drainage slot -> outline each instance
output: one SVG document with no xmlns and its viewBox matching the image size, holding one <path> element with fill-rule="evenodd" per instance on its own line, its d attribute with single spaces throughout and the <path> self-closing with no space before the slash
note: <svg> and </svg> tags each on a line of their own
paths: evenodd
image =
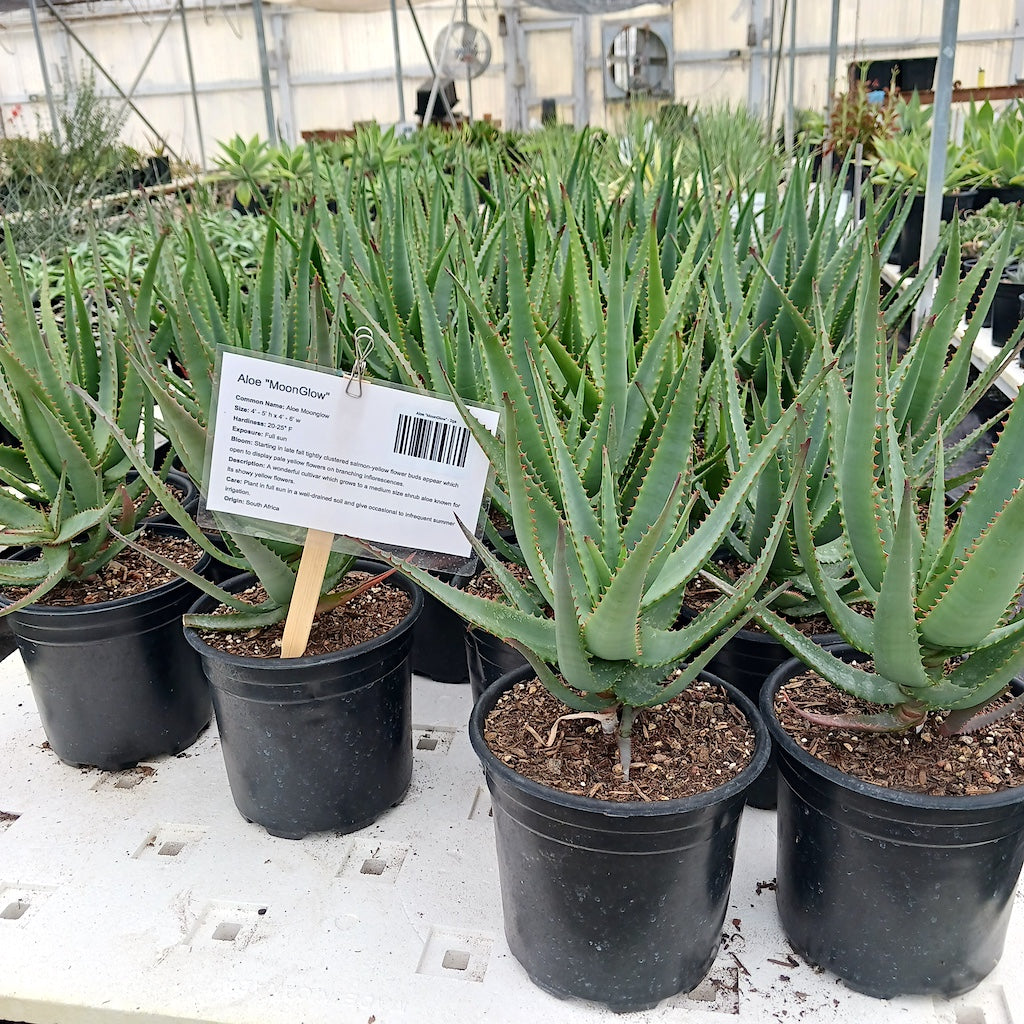
<svg viewBox="0 0 1024 1024">
<path fill-rule="evenodd" d="M 158 856 L 176 857 L 183 849 L 186 843 L 175 841 L 169 841 L 163 843 L 157 851 Z"/>
<path fill-rule="evenodd" d="M 956 1009 L 955 1014 L 956 1024 L 986 1024 L 986 1019 L 985 1014 L 982 1008 L 977 1006 L 964 1006 Z"/>
<path fill-rule="evenodd" d="M 133 775 L 126 775 L 117 779 L 114 783 L 114 788 L 121 789 L 130 789 L 136 787 L 142 781 L 141 776 Z"/>
<path fill-rule="evenodd" d="M 361 874 L 375 875 L 378 876 L 383 875 L 387 868 L 387 861 L 377 858 L 369 858 L 364 861 L 360 870 Z"/>
<path fill-rule="evenodd" d="M 26 901 L 20 900 L 15 901 L 15 902 L 8 904 L 0 914 L 0 919 L 7 920 L 17 920 L 21 918 L 29 908 L 30 904 Z"/>
<path fill-rule="evenodd" d="M 424 736 L 419 738 L 417 745 L 417 749 L 426 750 L 435 750 L 438 745 L 438 740 L 436 737 L 428 736 Z"/>
<path fill-rule="evenodd" d="M 445 952 L 442 961 L 442 967 L 447 970 L 464 971 L 468 969 L 471 957 L 469 953 L 461 950 L 454 950 L 450 949 Z"/>
<path fill-rule="evenodd" d="M 213 940 L 233 942 L 237 937 L 242 927 L 241 923 L 229 922 L 221 922 L 215 929 L 212 935 Z"/>
</svg>

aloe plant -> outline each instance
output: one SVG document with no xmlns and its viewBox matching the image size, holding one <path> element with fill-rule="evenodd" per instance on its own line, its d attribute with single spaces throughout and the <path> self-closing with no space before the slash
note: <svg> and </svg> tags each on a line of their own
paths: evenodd
<svg viewBox="0 0 1024 1024">
<path fill-rule="evenodd" d="M 920 728 L 931 713 L 949 712 L 939 728 L 944 734 L 975 730 L 1024 705 L 1024 697 L 1013 698 L 996 710 L 986 710 L 1024 667 L 1024 613 L 1017 604 L 1024 575 L 1024 548 L 1018 543 L 1024 519 L 1024 495 L 1018 455 L 1024 439 L 1024 409 L 1014 402 L 997 445 L 954 515 L 947 514 L 943 423 L 939 420 L 918 453 L 911 452 L 899 425 L 899 402 L 887 374 L 887 342 L 868 301 L 861 300 L 856 360 L 842 432 L 833 432 L 835 477 L 849 571 L 837 578 L 814 537 L 808 485 L 802 473 L 793 522 L 799 553 L 813 590 L 837 631 L 850 645 L 874 659 L 873 671 L 848 664 L 810 643 L 780 617 L 764 609 L 758 619 L 811 668 L 843 690 L 888 709 L 874 714 L 815 719 L 827 724 L 881 730 Z M 841 597 L 841 588 L 851 583 L 872 607 L 870 615 L 853 610 Z M 927 486 L 918 486 L 915 457 L 923 451 L 933 462 Z M 845 385 L 838 384 L 832 394 L 845 396 Z"/>
<path fill-rule="evenodd" d="M 132 465 L 117 438 L 137 447 L 139 458 L 153 475 L 153 420 L 143 385 L 118 348 L 127 335 L 127 325 L 101 287 L 88 296 L 78 285 L 72 263 L 64 264 L 63 323 L 55 316 L 46 282 L 42 282 L 38 315 L 12 247 L 8 244 L 8 267 L 0 261 L 0 422 L 18 443 L 0 447 L 0 547 L 37 549 L 36 557 L 26 560 L 0 559 L 0 586 L 28 588 L 25 594 L 0 608 L 0 616 L 38 601 L 66 578 L 84 579 L 102 568 L 124 548 L 118 535 L 134 531 L 153 503 L 142 480 L 127 480 Z"/>
<path fill-rule="evenodd" d="M 122 340 L 133 368 L 160 411 L 161 426 L 190 476 L 202 480 L 212 401 L 217 345 L 285 356 L 333 368 L 341 348 L 338 339 L 339 321 L 329 322 L 321 281 L 311 271 L 311 236 L 308 230 L 294 274 L 283 281 L 291 244 L 276 242 L 273 230 L 268 236 L 260 279 L 254 291 L 243 300 L 238 280 L 224 278 L 214 253 L 204 248 L 200 232 L 184 274 L 170 273 L 162 318 L 153 307 L 157 296 L 155 268 L 160 255 L 159 245 L 151 264 L 155 271 L 145 282 L 128 316 L 131 329 Z M 146 551 L 148 555 L 224 605 L 227 612 L 186 617 L 186 625 L 217 631 L 250 629 L 283 621 L 288 613 L 302 550 L 301 544 L 251 536 L 214 514 L 230 550 L 214 545 L 135 450 L 130 448 L 130 438 L 97 403 L 82 395 L 113 436 L 129 448 L 128 456 L 140 475 L 194 541 L 228 566 L 254 573 L 268 596 L 255 606 L 181 566 Z M 331 551 L 316 614 L 340 606 L 386 576 L 388 572 L 347 590 L 342 584 L 354 561 L 352 553 Z M 167 366 L 167 347 L 174 353 L 184 375 Z"/>
<path fill-rule="evenodd" d="M 507 601 L 495 602 L 452 588 L 412 566 L 399 568 L 475 625 L 517 647 L 531 663 L 544 685 L 572 709 L 599 717 L 609 729 L 617 729 L 623 770 L 628 774 L 632 722 L 640 709 L 662 703 L 683 690 L 744 621 L 786 523 L 789 494 L 783 496 L 763 552 L 732 593 L 685 626 L 676 625 L 684 589 L 721 542 L 743 501 L 798 417 L 798 404 L 790 405 L 766 432 L 701 521 L 695 521 L 691 447 L 700 404 L 706 391 L 699 344 L 681 351 L 653 413 L 653 425 L 646 430 L 635 413 L 652 409 L 631 338 L 622 331 L 617 315 L 609 315 L 600 343 L 603 400 L 592 421 L 560 417 L 555 396 L 563 386 L 551 369 L 533 318 L 513 317 L 507 335 L 500 335 L 485 320 L 476 324 L 486 359 L 505 388 L 503 442 L 478 427 L 454 388 L 453 397 L 508 493 L 512 519 L 522 556 L 553 618 L 548 618 L 533 594 L 522 588 L 489 550 L 472 538 L 477 553 L 502 586 Z M 605 283 L 610 305 L 630 292 L 621 253 L 612 260 Z M 678 340 L 670 334 L 643 348 L 646 363 L 665 364 Z M 584 305 L 565 311 L 566 316 L 585 317 Z M 812 380 L 799 398 L 804 401 L 819 381 Z M 737 387 L 734 377 L 725 376 L 726 387 Z"/>
</svg>

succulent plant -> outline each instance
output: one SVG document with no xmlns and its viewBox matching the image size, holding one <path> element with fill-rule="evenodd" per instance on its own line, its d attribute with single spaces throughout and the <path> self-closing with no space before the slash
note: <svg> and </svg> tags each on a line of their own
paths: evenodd
<svg viewBox="0 0 1024 1024">
<path fill-rule="evenodd" d="M 550 692 L 576 711 L 597 716 L 609 730 L 617 729 L 623 768 L 628 774 L 631 726 L 639 709 L 662 703 L 683 690 L 745 620 L 785 526 L 794 485 L 781 498 L 762 553 L 730 594 L 684 626 L 677 622 L 684 589 L 719 546 L 743 502 L 798 417 L 799 403 L 789 405 L 760 439 L 700 521 L 695 521 L 691 448 L 699 407 L 707 391 L 700 344 L 682 347 L 670 328 L 647 339 L 642 362 L 611 311 L 594 356 L 603 369 L 601 403 L 590 420 L 560 417 L 556 399 L 564 388 L 545 352 L 533 317 L 513 318 L 507 337 L 483 320 L 475 324 L 485 355 L 505 389 L 504 440 L 500 441 L 478 426 L 453 388 L 453 397 L 507 492 L 519 548 L 552 617 L 474 537 L 475 549 L 505 591 L 506 602 L 491 601 L 449 586 L 414 567 L 399 566 L 429 592 L 477 626 L 519 648 Z M 621 252 L 613 256 L 605 283 L 610 307 L 630 292 Z M 666 364 L 673 367 L 664 389 L 644 386 L 643 375 Z M 513 307 L 526 297 L 510 266 Z M 714 368 L 725 389 L 738 388 L 735 376 Z M 802 402 L 820 382 L 821 374 L 798 395 Z M 564 315 L 584 317 L 584 303 Z"/>
<path fill-rule="evenodd" d="M 333 368 L 340 349 L 336 327 L 329 322 L 321 281 L 311 271 L 311 236 L 306 232 L 304 258 L 298 260 L 294 278 L 282 274 L 290 246 L 268 235 L 259 287 L 243 301 L 238 281 L 221 275 L 215 254 L 205 248 L 199 235 L 184 275 L 170 274 L 170 292 L 162 296 L 165 312 L 159 316 L 153 307 L 156 295 L 153 278 L 147 280 L 128 316 L 132 331 L 122 340 L 132 364 L 160 410 L 162 427 L 190 476 L 202 480 L 213 395 L 217 345 L 287 356 Z M 230 550 L 214 545 L 135 451 L 130 452 L 131 462 L 189 536 L 218 559 L 240 570 L 254 573 L 266 592 L 266 600 L 255 606 L 181 566 L 146 551 L 149 556 L 221 602 L 227 612 L 186 617 L 186 625 L 221 631 L 249 629 L 284 621 L 288 613 L 302 551 L 302 544 L 251 536 L 214 514 Z M 317 613 L 342 605 L 386 576 L 390 571 L 349 589 L 341 586 L 355 559 L 352 553 L 333 550 L 327 562 Z M 127 446 L 130 439 L 94 402 L 90 403 L 112 434 Z M 166 355 L 168 345 L 175 355 L 181 371 L 170 368 Z M 150 265 L 156 267 L 160 255 L 159 246 Z"/>
<path fill-rule="evenodd" d="M 17 443 L 0 446 L 0 547 L 38 549 L 37 557 L 23 561 L 6 558 L 0 561 L 0 585 L 28 588 L 28 593 L 0 609 L 2 615 L 41 599 L 65 578 L 84 578 L 98 571 L 124 548 L 118 534 L 134 532 L 154 502 L 142 479 L 127 479 L 132 466 L 117 437 L 127 437 L 153 476 L 154 440 L 152 410 L 141 381 L 119 348 L 129 330 L 110 295 L 100 286 L 87 294 L 79 286 L 72 262 L 64 263 L 63 308 L 57 316 L 44 280 L 37 309 L 9 241 L 6 266 L 0 261 L 0 423 Z"/>
<path fill-rule="evenodd" d="M 847 407 L 845 383 L 833 382 L 832 395 L 839 397 L 839 431 L 832 427 L 833 463 L 848 570 L 837 577 L 828 547 L 815 544 L 809 486 L 803 473 L 794 508 L 796 544 L 813 591 L 838 632 L 852 647 L 873 659 L 872 670 L 845 663 L 814 645 L 771 611 L 758 612 L 759 621 L 815 671 L 843 690 L 889 709 L 869 715 L 814 719 L 834 725 L 890 731 L 922 726 L 932 712 L 949 712 L 939 729 L 944 732 L 972 731 L 1024 705 L 1024 696 L 987 710 L 1024 667 L 1024 613 L 1018 603 L 1024 579 L 1024 548 L 1019 541 L 1024 520 L 1024 489 L 1018 454 L 1024 439 L 1024 408 L 1014 402 L 996 446 L 954 514 L 947 513 L 943 420 L 935 414 L 944 399 L 921 386 L 911 397 L 928 411 L 931 427 L 912 451 L 909 419 L 899 419 L 906 400 L 892 387 L 885 332 L 879 330 L 869 293 L 877 284 L 876 273 L 868 274 L 861 299 L 856 354 Z M 871 614 L 858 612 L 842 599 L 842 588 L 851 584 L 872 607 Z M 923 457 L 932 463 L 924 481 L 919 475 Z"/>
</svg>

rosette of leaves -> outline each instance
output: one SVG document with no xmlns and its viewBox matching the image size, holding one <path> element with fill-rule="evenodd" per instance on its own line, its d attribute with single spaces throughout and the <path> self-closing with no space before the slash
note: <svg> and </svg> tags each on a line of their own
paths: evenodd
<svg viewBox="0 0 1024 1024">
<path fill-rule="evenodd" d="M 979 185 L 994 188 L 1005 188 L 1024 184 L 1024 120 L 1020 101 L 1009 106 L 998 116 L 988 100 L 976 108 L 972 105 L 964 126 L 964 142 L 979 169 Z"/>
<path fill-rule="evenodd" d="M 682 627 L 677 623 L 684 589 L 720 544 L 748 494 L 797 419 L 799 406 L 792 403 L 765 433 L 701 519 L 692 516 L 695 497 L 691 451 L 700 404 L 706 392 L 700 345 L 689 345 L 680 353 L 655 404 L 642 384 L 633 344 L 611 315 L 596 356 L 603 368 L 602 401 L 591 420 L 558 415 L 562 383 L 546 358 L 533 321 L 515 321 L 507 338 L 485 322 L 476 324 L 486 357 L 504 386 L 504 439 L 498 440 L 478 425 L 454 390 L 453 397 L 509 496 L 512 519 L 522 556 L 542 596 L 543 604 L 516 582 L 492 553 L 474 540 L 474 548 L 504 589 L 505 602 L 492 601 L 455 589 L 413 567 L 399 566 L 425 589 L 475 625 L 518 648 L 530 662 L 542 683 L 569 707 L 598 718 L 609 731 L 617 730 L 623 768 L 628 774 L 631 728 L 638 710 L 662 703 L 683 690 L 745 620 L 785 526 L 793 487 L 782 498 L 762 554 L 729 595 Z M 609 269 L 608 295 L 622 297 L 627 291 L 621 255 Z M 659 364 L 670 360 L 675 338 L 669 334 L 659 351 L 648 342 L 644 357 Z M 805 401 L 821 379 L 812 380 L 798 398 Z M 739 386 L 726 374 L 726 388 Z M 564 316 L 584 315 L 572 307 Z"/>
<path fill-rule="evenodd" d="M 154 502 L 142 480 L 126 480 L 132 465 L 119 440 L 136 449 L 151 474 L 154 453 L 152 412 L 142 383 L 119 347 L 128 335 L 127 325 L 102 287 L 83 294 L 70 261 L 65 263 L 62 320 L 57 319 L 45 280 L 36 309 L 26 280 L 9 243 L 7 267 L 0 261 L 0 423 L 17 442 L 0 447 L 0 548 L 30 548 L 39 552 L 28 560 L 0 559 L 0 587 L 28 588 L 25 594 L 0 609 L 2 615 L 39 600 L 66 578 L 84 579 L 100 570 L 124 548 L 120 535 L 133 532 Z"/>
<path fill-rule="evenodd" d="M 901 432 L 901 408 L 907 397 L 892 387 L 887 339 L 865 300 L 861 306 L 856 362 L 840 429 L 832 427 L 834 471 L 848 570 L 837 579 L 814 538 L 809 485 L 801 472 L 794 516 L 796 542 L 808 580 L 835 629 L 853 647 L 873 659 L 873 670 L 845 663 L 810 642 L 777 615 L 761 610 L 758 620 L 818 674 L 845 691 L 888 709 L 876 714 L 814 718 L 826 725 L 876 730 L 898 730 L 922 726 L 932 712 L 948 713 L 938 729 L 945 734 L 974 731 L 1024 706 L 1024 696 L 993 706 L 1024 666 L 1024 613 L 1018 604 L 1024 572 L 1024 492 L 1018 452 L 1024 439 L 1024 408 L 1014 402 L 996 446 L 963 501 L 948 512 L 943 420 L 939 416 L 916 450 Z M 863 615 L 842 599 L 845 585 L 854 585 L 873 612 Z M 930 417 L 942 400 L 921 388 L 920 402 Z M 922 455 L 932 462 L 922 486 L 919 475 Z M 832 380 L 833 394 L 846 395 L 846 385 Z M 878 283 L 871 274 L 866 288 Z"/>
<path fill-rule="evenodd" d="M 901 439 L 907 470 L 915 488 L 928 487 L 937 468 L 933 449 L 940 431 L 958 439 L 945 445 L 943 466 L 951 466 L 1004 418 L 1002 411 L 970 428 L 962 425 L 1014 354 L 1012 350 L 977 374 L 971 372 L 971 353 L 986 310 L 994 297 L 998 269 L 1007 258 L 1008 238 L 961 280 L 958 257 L 959 241 L 955 224 L 945 237 L 946 263 L 915 329 L 901 346 L 897 344 L 906 304 L 920 301 L 920 282 L 911 282 L 895 308 L 879 309 L 880 269 L 869 212 L 850 267 L 855 282 L 848 298 L 845 289 L 819 296 L 812 310 L 799 310 L 772 275 L 765 272 L 768 284 L 782 300 L 802 348 L 811 355 L 795 365 L 786 361 L 780 338 L 765 363 L 764 387 L 746 390 L 744 405 L 735 404 L 739 393 L 713 386 L 704 427 L 705 446 L 731 470 L 744 461 L 751 445 L 782 412 L 786 390 L 803 374 L 815 374 L 833 360 L 846 369 L 829 376 L 821 390 L 808 401 L 804 419 L 808 426 L 805 491 L 816 555 L 821 569 L 837 580 L 838 591 L 847 603 L 863 598 L 857 577 L 848 574 L 849 558 L 844 536 L 839 487 L 848 446 L 862 441 L 858 434 L 863 417 L 870 413 L 862 390 L 855 405 L 849 389 L 856 377 L 855 362 L 881 343 L 887 355 L 878 370 L 891 403 L 894 431 Z M 799 444 L 792 438 L 785 442 L 749 494 L 725 544 L 744 564 L 752 564 L 761 548 L 780 497 L 791 483 Z M 790 584 L 771 604 L 774 609 L 795 617 L 817 614 L 823 610 L 807 575 L 792 525 L 778 546 L 767 578 L 775 585 Z M 959 345 L 950 344 L 983 277 L 995 268 L 977 302 L 981 314 L 963 326 Z M 950 475 L 942 484 L 950 492 L 969 484 L 971 475 Z M 724 349 L 719 359 L 725 374 L 733 374 L 731 347 Z M 717 477 L 713 471 L 700 482 L 703 490 L 713 492 Z M 850 308 L 839 318 L 836 304 Z"/>
<path fill-rule="evenodd" d="M 220 275 L 216 255 L 197 244 L 183 274 L 168 273 L 166 291 L 160 295 L 162 312 L 154 309 L 156 268 L 162 239 L 151 261 L 154 272 L 146 280 L 127 316 L 132 330 L 122 339 L 132 365 L 159 410 L 161 427 L 192 479 L 202 480 L 215 381 L 216 354 L 218 345 L 297 359 L 333 369 L 341 349 L 337 321 L 331 318 L 321 281 L 312 271 L 311 237 L 308 229 L 286 289 L 282 279 L 287 260 L 279 261 L 278 252 L 291 253 L 290 243 L 279 249 L 269 234 L 258 286 L 244 297 L 237 279 Z M 172 516 L 198 544 L 223 563 L 256 576 L 267 597 L 255 606 L 189 570 L 146 551 L 147 555 L 218 600 L 225 610 L 214 614 L 185 616 L 186 625 L 210 630 L 233 631 L 272 625 L 287 618 L 303 545 L 254 536 L 226 527 L 221 530 L 227 548 L 215 546 L 135 450 L 129 451 L 131 462 Z M 331 551 L 315 614 L 339 607 L 384 578 L 390 571 L 346 589 L 342 584 L 354 561 L 353 554 Z M 112 434 L 126 445 L 129 439 L 108 416 L 102 416 Z M 173 352 L 176 367 L 165 357 Z"/>
</svg>

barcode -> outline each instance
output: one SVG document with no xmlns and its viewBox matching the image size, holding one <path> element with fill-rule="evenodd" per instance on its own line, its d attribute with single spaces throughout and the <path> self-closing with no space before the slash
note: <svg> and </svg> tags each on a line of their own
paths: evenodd
<svg viewBox="0 0 1024 1024">
<path fill-rule="evenodd" d="M 469 446 L 470 434 L 468 427 L 399 413 L 394 448 L 394 453 L 464 468 Z"/>
</svg>

